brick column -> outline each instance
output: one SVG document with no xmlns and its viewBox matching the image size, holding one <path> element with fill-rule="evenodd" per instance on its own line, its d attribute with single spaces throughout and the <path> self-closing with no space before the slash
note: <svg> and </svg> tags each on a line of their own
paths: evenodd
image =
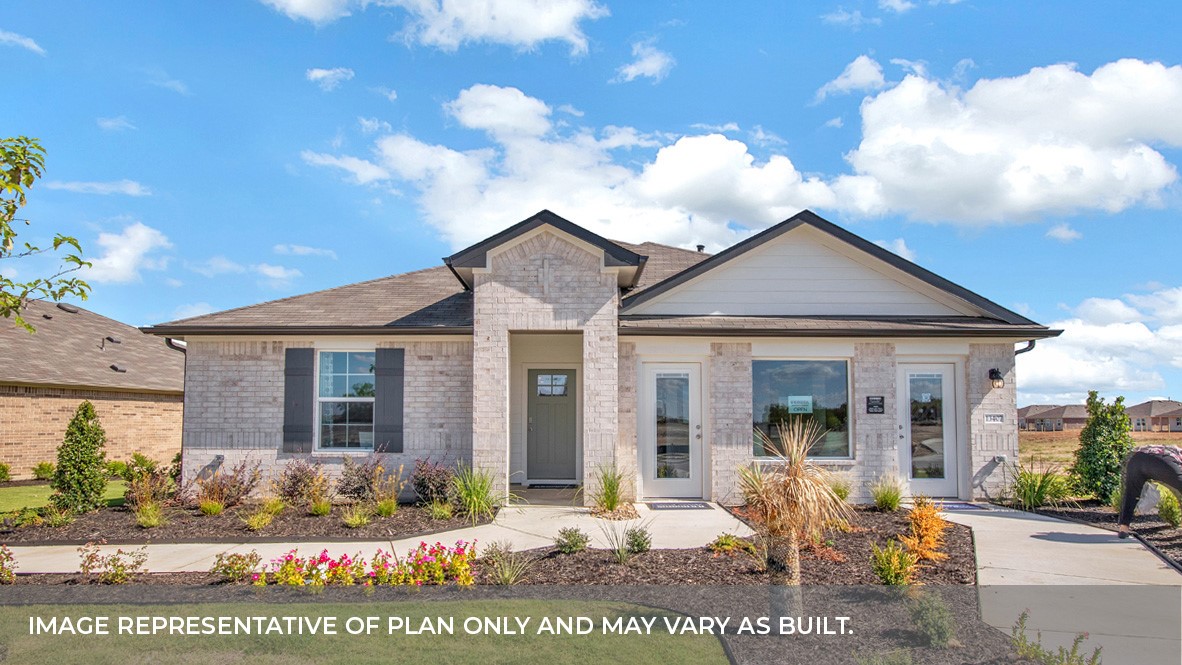
<svg viewBox="0 0 1182 665">
<path fill-rule="evenodd" d="M 494 494 L 502 495 L 508 492 L 509 477 L 509 331 L 483 318 L 478 307 L 474 325 L 472 395 L 472 464 L 474 468 L 487 469 L 494 475 Z"/>
<path fill-rule="evenodd" d="M 857 343 L 853 360 L 853 401 L 849 409 L 851 427 L 853 431 L 853 453 L 857 462 L 847 467 L 838 463 L 831 465 L 831 471 L 848 471 L 852 485 L 851 499 L 855 501 L 870 501 L 869 488 L 880 475 L 902 475 L 899 465 L 899 438 L 897 408 L 897 369 L 895 345 L 890 343 Z M 866 414 L 866 396 L 884 396 L 884 414 Z"/>
<path fill-rule="evenodd" d="M 617 468 L 624 474 L 625 496 L 631 500 L 636 499 L 639 476 L 637 427 L 638 421 L 637 363 L 635 342 L 619 342 L 618 387 L 618 430 L 615 457 Z"/>
<path fill-rule="evenodd" d="M 709 397 L 710 423 L 709 438 L 711 469 L 711 499 L 729 505 L 737 505 L 743 503 L 738 488 L 738 469 L 754 460 L 753 447 L 752 349 L 750 343 L 712 343 L 709 364 Z"/>
<path fill-rule="evenodd" d="M 998 344 L 970 344 L 966 374 L 968 409 L 971 490 L 973 498 L 995 498 L 1003 491 L 1005 482 L 1001 466 L 994 457 L 1005 454 L 1011 462 L 1016 464 L 1018 453 L 1015 363 L 1013 343 Z M 1005 388 L 994 389 L 988 377 L 989 370 L 995 368 L 1001 371 L 1005 380 Z M 1002 414 L 1003 423 L 985 423 L 985 413 Z"/>
</svg>

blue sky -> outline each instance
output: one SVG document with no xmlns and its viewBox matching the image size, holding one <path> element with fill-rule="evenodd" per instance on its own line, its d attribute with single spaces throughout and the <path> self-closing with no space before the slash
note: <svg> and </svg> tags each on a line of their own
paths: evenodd
<svg viewBox="0 0 1182 665">
<path fill-rule="evenodd" d="M 63 2 L 7 3 L 0 17 L 0 51 L 6 62 L 6 96 L 0 107 L 0 134 L 40 136 L 48 152 L 47 171 L 24 210 L 31 240 L 60 231 L 78 236 L 96 267 L 86 275 L 95 289 L 87 308 L 139 326 L 439 264 L 437 259 L 545 207 L 612 238 L 721 248 L 806 207 L 975 291 L 1068 333 L 1019 360 L 1021 402 L 1075 400 L 1091 387 L 1132 399 L 1182 395 L 1182 282 L 1177 165 L 1182 157 L 1182 14 L 1172 2 L 1117 3 L 878 0 L 809 3 L 617 2 L 598 0 L 439 2 L 431 0 L 242 0 L 222 2 Z M 0 269 L 30 278 L 53 266 L 26 260 Z"/>
</svg>

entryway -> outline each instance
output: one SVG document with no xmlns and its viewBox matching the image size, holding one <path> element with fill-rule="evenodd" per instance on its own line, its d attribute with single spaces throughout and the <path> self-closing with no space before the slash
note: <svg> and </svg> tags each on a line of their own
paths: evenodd
<svg viewBox="0 0 1182 665">
<path fill-rule="evenodd" d="M 958 452 L 955 365 L 951 363 L 933 364 L 900 364 L 898 383 L 899 460 L 910 486 L 911 493 L 937 497 L 956 497 L 958 493 Z"/>
<path fill-rule="evenodd" d="M 696 363 L 645 363 L 642 370 L 638 438 L 642 497 L 699 498 L 703 496 L 702 452 L 706 444 L 702 422 L 700 365 Z"/>
<path fill-rule="evenodd" d="M 527 373 L 526 456 L 526 477 L 531 485 L 552 482 L 572 482 L 578 477 L 576 444 L 578 427 L 577 372 L 573 369 L 529 369 Z"/>
</svg>

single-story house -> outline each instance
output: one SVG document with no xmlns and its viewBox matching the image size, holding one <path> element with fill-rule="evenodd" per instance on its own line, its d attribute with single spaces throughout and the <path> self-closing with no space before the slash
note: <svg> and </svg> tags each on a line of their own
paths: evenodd
<svg viewBox="0 0 1182 665">
<path fill-rule="evenodd" d="M 333 467 L 346 455 L 379 452 L 393 468 L 420 458 L 466 461 L 492 472 L 498 488 L 580 484 L 592 495 L 599 469 L 611 464 L 624 473 L 626 494 L 638 497 L 692 497 L 736 504 L 738 468 L 769 457 L 752 433 L 794 416 L 816 418 L 828 431 L 812 456 L 853 480 L 855 499 L 868 497 L 868 486 L 881 475 L 897 475 L 917 494 L 965 498 L 996 493 L 1004 479 L 1000 463 L 1017 459 L 1015 345 L 1059 334 L 805 211 L 714 255 L 657 244 L 613 242 L 548 211 L 543 211 L 426 269 L 145 328 L 147 332 L 187 341 L 184 475 L 247 458 L 274 469 L 294 458 L 313 456 Z"/>
<path fill-rule="evenodd" d="M 1083 405 L 1032 405 L 1018 409 L 1018 419 L 1019 429 L 1030 431 L 1049 431 L 1082 430 L 1088 419 L 1087 407 Z"/>
<path fill-rule="evenodd" d="M 1182 410 L 1182 402 L 1171 400 L 1151 400 L 1126 408 L 1126 412 L 1132 423 L 1133 431 L 1147 431 L 1157 432 L 1182 431 L 1182 422 L 1178 422 L 1178 411 Z"/>
<path fill-rule="evenodd" d="M 33 300 L 21 314 L 36 329 L 33 334 L 5 319 L 0 319 L 0 461 L 10 465 L 14 479 L 32 478 L 32 467 L 42 461 L 54 462 L 69 422 L 81 402 L 88 399 L 94 406 L 107 436 L 106 451 L 109 460 L 127 460 L 135 451 L 166 463 L 181 449 L 185 355 L 178 347 L 170 348 L 167 341 L 74 305 Z"/>
</svg>

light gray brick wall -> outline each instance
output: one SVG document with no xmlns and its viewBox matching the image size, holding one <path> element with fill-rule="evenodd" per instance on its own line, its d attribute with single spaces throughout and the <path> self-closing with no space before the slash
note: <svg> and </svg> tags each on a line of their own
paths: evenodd
<svg viewBox="0 0 1182 665">
<path fill-rule="evenodd" d="M 752 349 L 750 343 L 712 343 L 709 361 L 709 399 L 710 429 L 709 434 L 712 499 L 729 506 L 744 503 L 738 488 L 738 469 L 754 461 L 753 446 Z"/>
<path fill-rule="evenodd" d="M 635 343 L 620 341 L 619 346 L 619 400 L 618 434 L 615 459 L 617 466 L 623 475 L 625 496 L 630 500 L 635 500 L 639 480 L 638 457 L 638 417 L 637 360 Z"/>
<path fill-rule="evenodd" d="M 831 463 L 829 469 L 835 472 L 845 473 L 851 481 L 851 501 L 870 501 L 870 485 L 883 475 L 899 476 L 899 434 L 897 402 L 897 366 L 895 345 L 891 343 L 857 343 L 855 348 L 852 366 L 853 402 L 850 406 L 855 463 Z M 866 400 L 867 396 L 884 396 L 884 414 L 866 414 Z"/>
<path fill-rule="evenodd" d="M 267 477 L 274 477 L 290 459 L 309 456 L 283 453 L 282 444 L 285 348 L 313 347 L 312 342 L 270 341 L 232 342 L 193 340 L 188 343 L 185 399 L 187 408 L 183 435 L 185 480 L 192 478 L 220 454 L 225 456 L 224 466 L 232 466 L 243 459 L 260 462 Z M 377 345 L 406 349 L 406 369 L 403 454 L 382 454 L 382 464 L 391 470 L 403 465 L 408 474 L 416 458 L 429 458 L 446 462 L 470 461 L 472 423 L 471 414 L 472 344 L 466 341 L 388 341 Z M 334 476 L 343 464 L 343 456 L 326 452 L 313 455 Z"/>
<path fill-rule="evenodd" d="M 583 468 L 586 497 L 594 493 L 594 470 L 600 465 L 612 463 L 616 457 L 619 409 L 618 330 L 617 326 L 618 290 L 615 273 L 602 269 L 602 253 L 589 251 L 549 231 L 545 231 L 491 256 L 486 270 L 475 272 L 474 302 L 473 463 L 494 471 L 498 491 L 507 490 L 509 466 L 509 332 L 581 331 L 583 336 L 582 381 L 583 409 Z"/>
<path fill-rule="evenodd" d="M 995 459 L 998 455 L 1005 455 L 1011 464 L 1016 463 L 1018 452 L 1015 359 L 1012 343 L 995 344 L 971 344 L 966 369 L 969 432 L 971 489 L 973 498 L 996 498 L 1003 492 L 1007 474 Z M 1005 388 L 993 388 L 988 376 L 989 369 L 1000 369 L 1005 379 Z M 1002 414 L 1003 422 L 999 424 L 985 422 L 985 414 Z"/>
</svg>

